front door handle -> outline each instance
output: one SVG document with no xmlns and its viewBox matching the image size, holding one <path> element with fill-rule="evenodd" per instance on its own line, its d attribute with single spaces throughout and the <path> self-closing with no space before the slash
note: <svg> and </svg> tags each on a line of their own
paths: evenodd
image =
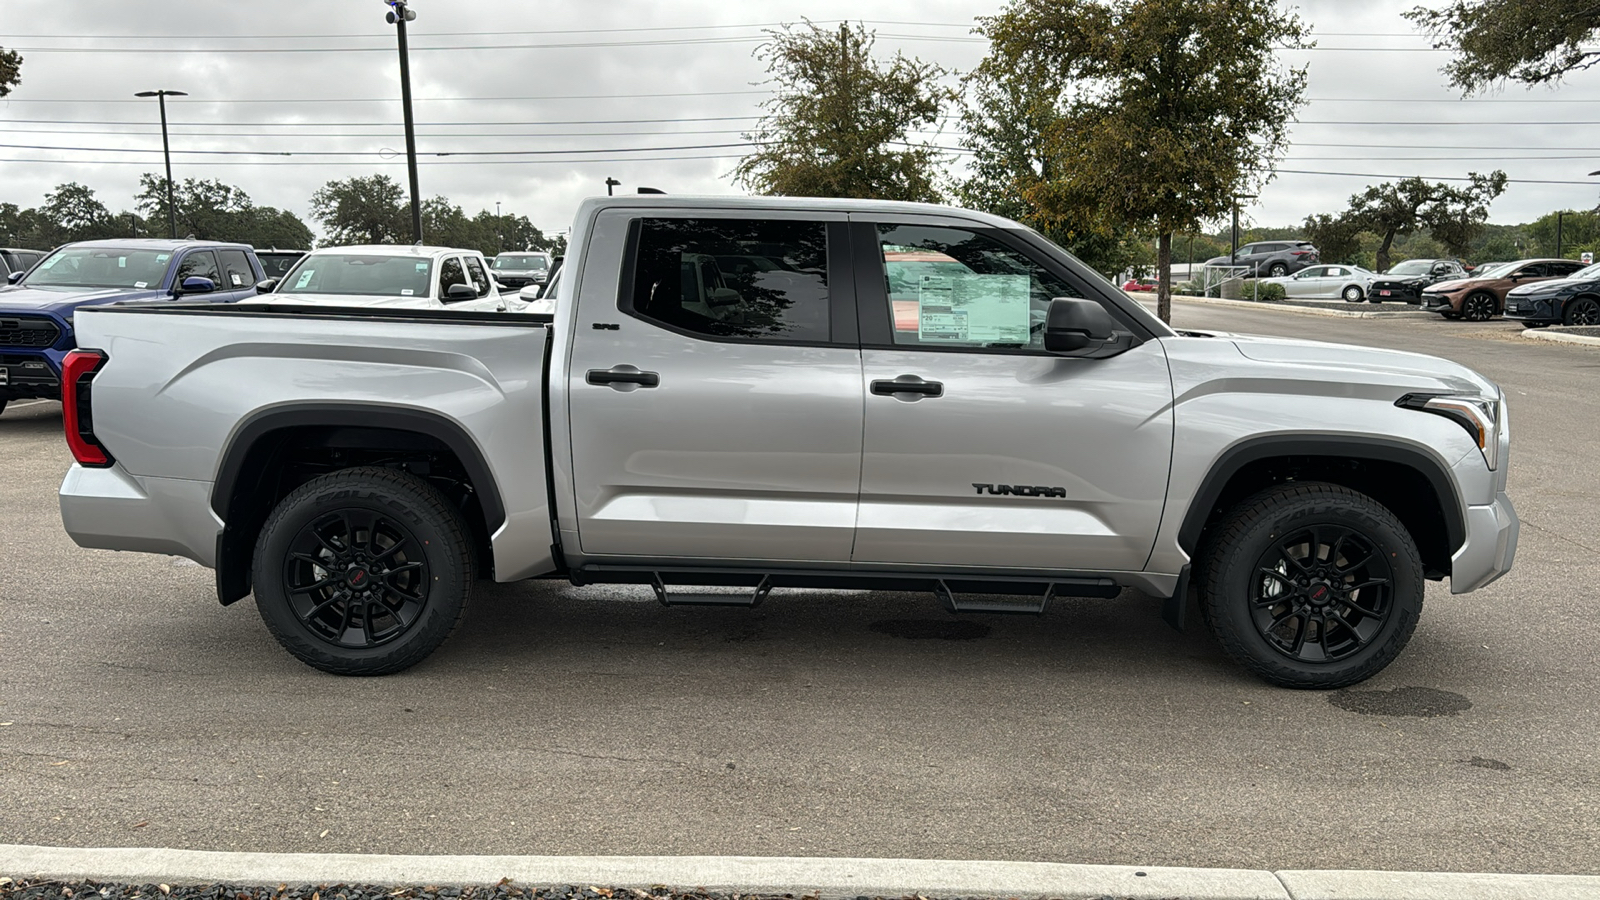
<svg viewBox="0 0 1600 900">
<path fill-rule="evenodd" d="M 660 382 L 658 373 L 641 371 L 629 366 L 620 366 L 605 370 L 596 369 L 586 371 L 586 382 L 593 385 L 608 385 L 620 390 L 631 390 L 640 387 L 657 387 Z"/>
<path fill-rule="evenodd" d="M 878 380 L 871 382 L 870 389 L 873 394 L 885 396 L 914 395 L 903 399 L 914 400 L 924 396 L 937 397 L 942 396 L 944 387 L 941 382 L 926 381 L 915 375 L 902 375 L 893 380 Z"/>
</svg>

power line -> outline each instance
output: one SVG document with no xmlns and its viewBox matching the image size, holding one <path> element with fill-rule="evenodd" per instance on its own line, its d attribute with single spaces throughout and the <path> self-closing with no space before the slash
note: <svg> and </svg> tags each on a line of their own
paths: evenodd
<svg viewBox="0 0 1600 900">
<path fill-rule="evenodd" d="M 1470 182 L 1471 178 L 1459 176 L 1429 176 L 1365 173 L 1278 169 L 1275 172 L 1282 174 L 1294 174 L 1391 179 L 1401 179 L 1415 177 L 1421 177 L 1426 180 L 1443 181 L 1455 181 Z M 1581 185 L 1594 188 L 1597 182 L 1589 181 L 1545 180 L 1537 179 L 1508 179 L 1507 183 L 1574 185 Z"/>
<path fill-rule="evenodd" d="M 799 23 L 761 23 L 638 27 L 557 30 L 428 32 L 429 36 L 516 36 L 570 34 L 651 32 L 697 30 L 775 28 Z M 11 38 L 32 39 L 88 39 L 121 40 L 129 39 L 180 40 L 184 39 L 205 40 L 221 39 L 284 40 L 384 37 L 367 33 L 341 33 L 336 34 L 262 35 L 205 35 L 183 34 L 161 35 L 88 35 L 10 34 Z M 865 25 L 893 25 L 956 28 L 972 28 L 974 23 L 945 23 L 846 19 L 811 19 L 814 24 L 833 24 L 859 22 Z M 1368 36 L 1363 34 L 1353 34 L 1349 36 Z"/>
<path fill-rule="evenodd" d="M 511 122 L 489 121 L 447 122 L 417 122 L 419 126 L 441 127 L 448 126 L 512 126 L 525 127 L 536 124 L 549 125 L 648 124 L 702 122 L 744 121 L 757 119 L 761 116 L 745 116 L 660 118 L 656 119 L 564 120 L 547 120 L 536 123 L 524 121 Z M 395 123 L 385 122 L 170 122 L 169 127 L 381 127 L 395 128 Z M 37 124 L 79 124 L 149 126 L 150 122 L 143 120 L 134 121 L 35 119 L 13 119 L 0 121 Z"/>
<path fill-rule="evenodd" d="M 771 90 L 751 90 L 694 91 L 662 93 L 563 95 L 488 97 L 465 97 L 413 98 L 413 102 L 537 102 L 556 100 L 656 99 L 661 98 L 748 95 L 771 95 Z M 199 104 L 288 104 L 301 105 L 311 103 L 386 103 L 399 102 L 397 97 L 359 98 L 296 98 L 274 99 L 208 99 L 192 98 L 186 99 L 173 99 L 170 103 Z M 141 100 L 121 98 L 83 100 L 40 98 L 6 98 L 3 103 L 99 104 L 106 103 L 145 103 Z"/>
<path fill-rule="evenodd" d="M 528 156 L 677 151 L 685 150 L 722 149 L 753 146 L 750 142 L 656 147 L 542 150 L 479 150 L 418 152 L 419 156 L 443 157 L 452 156 Z M 221 156 L 360 156 L 381 155 L 382 151 L 270 151 L 248 150 L 200 150 L 184 149 L 170 151 L 174 154 Z M 0 148 L 11 149 L 52 150 L 79 152 L 138 153 L 163 153 L 158 149 L 111 147 L 69 147 L 50 145 L 8 144 L 0 143 Z"/>
<path fill-rule="evenodd" d="M 572 165 L 599 163 L 643 163 L 661 161 L 728 159 L 742 158 L 739 154 L 700 155 L 660 157 L 626 157 L 603 159 L 590 158 L 576 159 L 490 160 L 454 161 L 442 160 L 418 160 L 421 166 L 543 165 L 549 164 Z M 290 161 L 280 160 L 221 162 L 208 162 L 206 167 L 277 166 L 324 167 L 364 167 L 404 165 L 403 157 L 395 160 L 349 161 Z M 13 164 L 37 164 L 60 165 L 66 162 L 75 165 L 125 165 L 148 166 L 151 161 L 129 160 L 71 160 L 28 158 L 0 159 L 0 163 Z"/>
</svg>

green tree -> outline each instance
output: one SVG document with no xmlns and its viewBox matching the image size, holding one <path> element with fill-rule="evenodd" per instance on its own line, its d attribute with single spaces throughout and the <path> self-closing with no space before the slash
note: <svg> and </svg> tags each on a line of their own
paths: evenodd
<svg viewBox="0 0 1600 900">
<path fill-rule="evenodd" d="M 1592 211 L 1568 211 L 1561 213 L 1561 256 L 1575 258 L 1582 252 L 1600 250 L 1600 215 Z M 1556 237 L 1558 213 L 1552 212 L 1541 217 L 1526 227 L 1526 232 L 1531 241 L 1529 255 L 1557 257 Z"/>
<path fill-rule="evenodd" d="M 1488 175 L 1469 173 L 1470 184 L 1460 187 L 1440 182 L 1430 183 L 1418 177 L 1371 186 L 1361 193 L 1352 196 L 1350 207 L 1344 216 L 1348 223 L 1379 236 L 1380 242 L 1375 252 L 1375 264 L 1379 271 L 1388 270 L 1391 259 L 1390 252 L 1397 235 L 1411 235 L 1424 230 L 1443 247 L 1458 254 L 1465 254 L 1487 219 L 1489 204 L 1505 190 L 1506 174 L 1498 170 Z"/>
<path fill-rule="evenodd" d="M 310 230 L 294 213 L 269 207 L 256 207 L 244 190 L 217 180 L 187 179 L 173 188 L 178 234 L 208 240 L 236 241 L 259 247 L 308 248 L 314 238 Z M 141 176 L 141 190 L 135 197 L 137 208 L 144 212 L 151 222 L 168 222 L 166 181 L 163 177 L 147 173 Z"/>
<path fill-rule="evenodd" d="M 1344 217 L 1323 213 L 1306 217 L 1303 228 L 1306 238 L 1317 246 L 1320 260 L 1327 263 L 1338 263 L 1355 264 L 1355 259 L 1361 250 L 1360 235 L 1362 230 L 1359 224 Z"/>
<path fill-rule="evenodd" d="M 965 90 L 961 101 L 962 145 L 972 153 L 969 163 L 970 175 L 955 186 L 956 199 L 964 206 L 993 213 L 1027 224 L 1109 278 L 1134 266 L 1145 241 L 1133 230 L 1100 216 L 1062 216 L 1041 208 L 1031 198 L 1033 190 L 1055 178 L 1055 158 L 1040 136 L 1053 130 L 1065 117 L 1061 102 L 1067 86 L 1061 72 L 1052 68 L 1018 72 L 992 54 L 962 80 Z"/>
<path fill-rule="evenodd" d="M 996 16 L 979 18 L 979 31 L 990 39 L 994 62 L 1037 83 L 1060 77 L 1066 89 L 1059 116 L 1040 137 L 1051 160 L 1050 178 L 1030 189 L 1026 197 L 1046 214 L 1069 222 L 1097 222 L 1157 235 L 1158 315 L 1170 321 L 1172 237 L 1230 213 L 1238 195 L 1256 193 L 1288 146 L 1288 123 L 1304 99 L 1305 68 L 1286 68 L 1276 61 L 1276 49 L 1303 46 L 1307 30 L 1299 18 L 1267 0 L 1013 0 Z"/>
<path fill-rule="evenodd" d="M 325 245 L 401 243 L 410 233 L 409 204 L 400 185 L 387 175 L 378 175 L 329 181 L 311 196 L 312 215 L 322 227 L 326 236 Z"/>
<path fill-rule="evenodd" d="M 765 103 L 766 112 L 754 130 L 744 136 L 759 148 L 741 160 L 732 176 L 752 192 L 763 194 L 931 201 L 942 199 L 937 181 L 944 154 L 929 141 L 912 142 L 913 132 L 937 127 L 942 111 L 955 100 L 955 92 L 939 83 L 949 73 L 941 67 L 899 54 L 885 66 L 872 56 L 874 36 L 859 25 L 853 30 L 843 23 L 835 34 L 806 22 L 803 28 L 788 27 L 768 32 L 773 38 L 755 51 L 767 66 L 776 95 Z"/>
<path fill-rule="evenodd" d="M 1451 84 L 1469 95 L 1511 81 L 1532 85 L 1559 81 L 1565 74 L 1600 63 L 1600 51 L 1588 46 L 1600 30 L 1600 3 L 1573 0 L 1454 0 L 1438 8 L 1416 7 L 1404 15 L 1434 39 L 1435 48 L 1451 50 L 1457 55 L 1441 69 Z"/>
<path fill-rule="evenodd" d="M 76 183 L 59 184 L 52 192 L 45 195 L 45 202 L 34 211 L 32 240 L 37 248 L 51 247 L 67 242 L 98 239 L 116 236 L 126 231 L 126 221 L 119 227 L 118 220 L 97 197 L 91 188 Z"/>
<path fill-rule="evenodd" d="M 20 70 L 23 59 L 17 52 L 0 47 L 0 99 L 8 96 L 12 89 L 21 82 Z"/>
</svg>

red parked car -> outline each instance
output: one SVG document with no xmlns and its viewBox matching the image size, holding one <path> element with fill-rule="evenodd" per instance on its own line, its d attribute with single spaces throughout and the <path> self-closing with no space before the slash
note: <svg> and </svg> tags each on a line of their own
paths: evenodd
<svg viewBox="0 0 1600 900">
<path fill-rule="evenodd" d="M 1157 290 L 1159 282 L 1154 278 L 1137 278 L 1128 280 L 1121 288 L 1127 292 L 1153 292 Z"/>
</svg>

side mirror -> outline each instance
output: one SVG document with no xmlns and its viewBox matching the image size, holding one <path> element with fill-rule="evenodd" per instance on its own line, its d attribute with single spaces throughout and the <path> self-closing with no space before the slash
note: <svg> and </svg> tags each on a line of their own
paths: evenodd
<svg viewBox="0 0 1600 900">
<path fill-rule="evenodd" d="M 14 285 L 20 282 L 26 273 L 26 270 L 10 273 L 7 277 L 7 283 Z"/>
<path fill-rule="evenodd" d="M 477 290 L 469 284 L 452 284 L 447 290 L 443 299 L 447 303 L 453 303 L 474 300 L 478 298 Z"/>
<path fill-rule="evenodd" d="M 1090 299 L 1059 297 L 1052 300 L 1047 313 L 1044 335 L 1044 345 L 1047 352 L 1074 357 L 1103 358 L 1116 355 L 1133 347 L 1133 337 L 1130 333 L 1118 331 L 1116 322 L 1100 304 Z"/>
<path fill-rule="evenodd" d="M 200 276 L 190 276 L 182 280 L 179 290 L 173 292 L 174 298 L 193 293 L 210 293 L 216 291 L 216 284 L 212 279 Z"/>
<path fill-rule="evenodd" d="M 256 283 L 255 288 L 258 294 L 264 294 L 272 292 L 279 283 L 279 278 L 266 278 Z"/>
<path fill-rule="evenodd" d="M 533 284 L 522 288 L 516 293 L 519 299 L 526 302 L 531 302 L 540 299 L 543 289 L 542 285 Z"/>
</svg>

